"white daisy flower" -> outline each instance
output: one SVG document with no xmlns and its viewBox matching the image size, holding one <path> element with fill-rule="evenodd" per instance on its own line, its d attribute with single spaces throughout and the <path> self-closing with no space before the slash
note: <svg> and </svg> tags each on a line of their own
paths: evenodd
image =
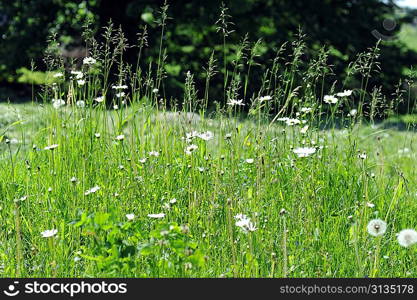
<svg viewBox="0 0 417 300">
<path fill-rule="evenodd" d="M 119 90 L 122 89 L 126 89 L 129 87 L 126 85 L 113 85 L 112 88 L 113 89 Z"/>
<path fill-rule="evenodd" d="M 307 157 L 315 153 L 316 152 L 316 148 L 308 147 L 301 147 L 293 150 L 293 154 L 294 152 L 298 157 L 303 158 L 303 157 Z"/>
<path fill-rule="evenodd" d="M 187 155 L 191 155 L 194 151 L 198 149 L 198 146 L 194 144 L 189 145 L 187 148 L 186 146 L 185 152 Z"/>
<path fill-rule="evenodd" d="M 308 107 L 302 107 L 300 111 L 304 113 L 308 113 L 312 111 L 312 108 Z"/>
<path fill-rule="evenodd" d="M 238 100 L 230 99 L 228 103 L 227 104 L 227 105 L 234 106 L 244 106 L 245 104 L 243 102 L 243 98 L 242 100 Z"/>
<path fill-rule="evenodd" d="M 345 90 L 342 92 L 337 93 L 337 96 L 340 97 L 347 97 L 351 96 L 353 91 L 351 90 Z"/>
<path fill-rule="evenodd" d="M 237 221 L 236 220 L 235 226 L 239 227 L 244 233 L 247 233 L 256 231 L 257 229 L 253 222 L 252 222 L 250 218 L 245 215 L 241 214 L 239 214 L 234 217 Z"/>
<path fill-rule="evenodd" d="M 338 101 L 337 97 L 331 95 L 328 95 L 324 96 L 324 102 L 328 104 L 336 104 Z"/>
<path fill-rule="evenodd" d="M 156 88 L 155 88 L 151 91 L 154 93 L 158 93 L 159 90 Z"/>
<path fill-rule="evenodd" d="M 126 214 L 126 218 L 129 220 L 133 220 L 135 217 L 136 216 L 132 213 L 133 214 Z"/>
<path fill-rule="evenodd" d="M 369 234 L 375 237 L 384 235 L 386 231 L 387 227 L 387 226 L 386 222 L 380 219 L 374 219 L 370 221 L 367 226 L 367 230 Z"/>
<path fill-rule="evenodd" d="M 82 79 L 78 80 L 77 79 L 77 83 L 80 87 L 81 86 L 85 85 L 86 81 Z"/>
<path fill-rule="evenodd" d="M 117 136 L 116 137 L 115 139 L 119 141 L 121 141 L 125 139 L 125 136 L 122 134 Z"/>
<path fill-rule="evenodd" d="M 94 100 L 94 101 L 99 103 L 103 102 L 105 98 L 103 97 L 105 96 L 98 96 L 100 97 L 96 97 Z"/>
<path fill-rule="evenodd" d="M 101 189 L 100 188 L 99 186 L 94 186 L 94 187 L 88 190 L 84 193 L 84 195 L 88 195 L 96 192 Z"/>
<path fill-rule="evenodd" d="M 249 164 L 250 164 L 254 163 L 254 159 L 253 159 L 249 158 L 251 159 L 246 159 L 245 162 Z"/>
<path fill-rule="evenodd" d="M 71 74 L 75 75 L 75 77 L 78 81 L 79 80 L 83 79 L 84 75 L 81 71 L 71 71 Z"/>
<path fill-rule="evenodd" d="M 47 146 L 43 149 L 46 150 L 52 150 L 56 149 L 59 145 L 57 144 L 54 144 Z"/>
<path fill-rule="evenodd" d="M 157 151 L 152 151 L 148 152 L 149 156 L 159 157 L 160 153 Z"/>
<path fill-rule="evenodd" d="M 210 131 L 206 131 L 208 132 L 203 132 L 199 134 L 198 133 L 198 137 L 206 141 L 208 141 L 214 138 L 214 134 Z"/>
<path fill-rule="evenodd" d="M 126 95 L 125 92 L 119 92 L 121 93 L 117 93 L 115 94 L 117 98 L 120 98 L 125 96 Z"/>
<path fill-rule="evenodd" d="M 60 78 L 64 76 L 64 74 L 59 72 L 52 75 L 54 76 L 52 77 L 56 78 Z"/>
<path fill-rule="evenodd" d="M 285 120 L 286 124 L 286 125 L 291 126 L 300 124 L 302 122 L 300 121 L 301 120 L 288 118 Z"/>
<path fill-rule="evenodd" d="M 259 98 L 259 100 L 260 102 L 267 101 L 271 100 L 273 98 L 270 96 L 263 96 Z"/>
<path fill-rule="evenodd" d="M 304 127 L 300 129 L 300 133 L 302 134 L 306 134 L 307 130 L 308 132 L 309 126 L 307 125 L 305 126 Z"/>
<path fill-rule="evenodd" d="M 397 237 L 397 239 L 400 245 L 404 247 L 409 247 L 416 243 L 417 243 L 417 232 L 413 229 L 405 229 L 401 231 L 400 231 Z"/>
<path fill-rule="evenodd" d="M 58 231 L 57 229 L 52 229 L 50 230 L 46 230 L 42 232 L 41 233 L 42 237 L 44 238 L 48 238 L 52 237 L 56 235 Z"/>
<path fill-rule="evenodd" d="M 95 59 L 91 57 L 85 57 L 83 60 L 83 64 L 88 65 L 92 65 L 96 63 L 97 62 L 96 59 Z"/>
<path fill-rule="evenodd" d="M 359 158 L 363 160 L 365 160 L 367 158 L 367 154 L 365 153 L 361 153 L 363 154 L 359 154 L 358 157 Z"/>
</svg>

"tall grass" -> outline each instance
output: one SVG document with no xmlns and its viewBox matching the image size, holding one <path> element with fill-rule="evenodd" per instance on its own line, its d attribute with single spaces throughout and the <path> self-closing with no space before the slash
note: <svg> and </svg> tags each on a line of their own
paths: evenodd
<svg viewBox="0 0 417 300">
<path fill-rule="evenodd" d="M 55 35 L 51 37 L 45 58 L 53 83 L 44 86 L 40 95 L 24 106 L 2 105 L 0 169 L 0 218 L 2 226 L 0 249 L 0 275 L 5 276 L 79 277 L 94 276 L 181 277 L 403 277 L 417 275 L 415 249 L 402 247 L 395 239 L 401 229 L 417 227 L 416 219 L 412 213 L 416 208 L 414 134 L 411 129 L 399 132 L 384 127 L 379 118 L 395 114 L 397 104 L 402 101 L 412 102 L 399 87 L 389 108 L 383 105 L 381 89 L 369 86 L 369 78 L 378 75 L 378 46 L 358 56 L 349 66 L 345 83 L 334 82 L 326 89 L 332 70 L 328 62 L 329 53 L 325 48 L 306 64 L 303 54 L 306 46 L 301 31 L 293 43 L 283 45 L 264 74 L 258 91 L 250 94 L 252 69 L 257 67 L 257 49 L 262 42 L 251 43 L 246 36 L 236 48 L 235 58 L 228 64 L 225 53 L 212 52 L 204 70 L 206 76 L 204 92 L 196 89 L 194 74 L 187 72 L 183 99 L 169 102 L 163 91 L 167 55 L 163 42 L 169 8 L 166 3 L 161 9 L 159 59 L 145 70 L 140 67 L 144 49 L 148 44 L 146 27 L 137 38 L 138 61 L 135 67 L 124 62 L 124 54 L 129 45 L 121 29 L 110 23 L 103 31 L 103 43 L 97 42 L 86 23 L 84 37 L 90 56 L 81 64 L 68 65 L 59 54 Z M 211 78 L 224 75 L 224 100 L 209 108 Z M 217 25 L 225 43 L 232 25 L 224 5 Z M 385 234 L 374 237 L 366 231 L 371 219 L 381 219 L 388 224 Z M 352 91 L 344 91 L 350 79 L 359 77 L 362 85 Z"/>
</svg>

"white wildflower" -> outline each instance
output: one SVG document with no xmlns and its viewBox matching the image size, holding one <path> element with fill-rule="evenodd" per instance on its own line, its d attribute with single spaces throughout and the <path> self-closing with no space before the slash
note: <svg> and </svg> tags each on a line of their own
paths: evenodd
<svg viewBox="0 0 417 300">
<path fill-rule="evenodd" d="M 133 220 L 135 217 L 136 216 L 132 213 L 133 214 L 126 214 L 126 218 L 129 220 Z"/>
<path fill-rule="evenodd" d="M 160 219 L 165 217 L 165 213 L 160 213 L 158 214 L 148 214 L 147 216 L 150 218 Z"/>
<path fill-rule="evenodd" d="M 203 132 L 199 134 L 198 133 L 198 137 L 206 141 L 208 141 L 214 138 L 214 134 L 210 131 L 206 131 L 208 132 Z"/>
<path fill-rule="evenodd" d="M 386 231 L 387 227 L 387 226 L 386 222 L 380 219 L 374 219 L 370 221 L 367 226 L 367 230 L 369 234 L 375 237 L 384 235 Z"/>
<path fill-rule="evenodd" d="M 79 80 L 83 79 L 84 75 L 81 71 L 71 71 L 71 74 L 75 75 L 75 77 L 78 81 Z"/>
<path fill-rule="evenodd" d="M 92 65 L 96 63 L 97 62 L 96 59 L 95 59 L 91 57 L 85 57 L 83 60 L 83 64 L 88 65 Z"/>
<path fill-rule="evenodd" d="M 353 91 L 351 90 L 345 90 L 342 92 L 337 93 L 337 96 L 340 97 L 347 97 L 351 96 Z"/>
<path fill-rule="evenodd" d="M 308 147 L 301 147 L 293 150 L 293 154 L 294 152 L 298 157 L 302 158 L 303 157 L 307 157 L 315 153 L 316 152 L 316 148 Z"/>
<path fill-rule="evenodd" d="M 245 104 L 243 103 L 243 99 L 241 100 L 230 99 L 228 103 L 227 104 L 227 105 L 234 106 L 244 106 Z"/>
<path fill-rule="evenodd" d="M 328 104 L 336 104 L 338 101 L 337 97 L 331 95 L 328 95 L 324 96 L 324 102 Z"/>
<path fill-rule="evenodd" d="M 44 238 L 48 238 L 52 237 L 56 235 L 58 231 L 57 229 L 52 229 L 50 230 L 46 230 L 42 232 L 41 233 L 42 237 Z"/>
<path fill-rule="evenodd" d="M 159 157 L 160 153 L 157 151 L 152 151 L 148 152 L 149 156 Z"/>
<path fill-rule="evenodd" d="M 80 108 L 84 108 L 86 104 L 85 105 L 85 101 L 81 100 L 80 100 L 76 102 L 76 106 Z"/>
<path fill-rule="evenodd" d="M 94 186 L 94 187 L 88 190 L 84 193 L 84 195 L 88 195 L 96 192 L 101 189 L 100 188 L 99 186 Z"/>
<path fill-rule="evenodd" d="M 270 96 L 263 96 L 259 98 L 259 100 L 260 102 L 267 101 L 271 100 L 273 98 Z"/>
<path fill-rule="evenodd" d="M 187 148 L 186 146 L 185 152 L 187 155 L 191 155 L 194 151 L 198 149 L 198 146 L 193 144 L 189 145 Z"/>
<path fill-rule="evenodd" d="M 101 96 L 97 97 L 93 100 L 99 103 L 103 102 L 105 98 L 103 97 L 105 96 Z"/>
<path fill-rule="evenodd" d="M 234 217 L 236 220 L 236 221 L 235 225 L 238 227 L 245 233 L 253 232 L 257 230 L 256 226 L 254 224 L 251 220 L 250 218 L 245 215 L 241 214 L 239 214 Z"/>
<path fill-rule="evenodd" d="M 57 109 L 58 109 L 65 105 L 67 103 L 64 100 L 60 99 L 53 99 L 52 102 L 54 108 Z"/>
<path fill-rule="evenodd" d="M 309 126 L 308 125 L 304 126 L 304 127 L 300 129 L 300 133 L 303 134 L 305 134 L 309 128 Z"/>
<path fill-rule="evenodd" d="M 353 117 L 357 115 L 357 110 L 356 109 L 352 109 L 351 111 L 350 109 L 349 116 Z"/>
<path fill-rule="evenodd" d="M 52 77 L 56 78 L 60 78 L 64 76 L 64 74 L 59 72 L 52 75 L 54 76 Z"/>
<path fill-rule="evenodd" d="M 52 150 L 56 149 L 59 145 L 57 144 L 54 144 L 47 146 L 43 149 L 46 150 Z"/>
<path fill-rule="evenodd" d="M 113 85 L 112 88 L 113 89 L 119 90 L 122 89 L 126 89 L 129 87 L 126 85 Z"/>
<path fill-rule="evenodd" d="M 417 232 L 413 229 L 405 229 L 401 231 L 400 231 L 397 237 L 397 239 L 400 245 L 404 247 L 408 247 L 416 243 L 417 243 Z"/>
</svg>

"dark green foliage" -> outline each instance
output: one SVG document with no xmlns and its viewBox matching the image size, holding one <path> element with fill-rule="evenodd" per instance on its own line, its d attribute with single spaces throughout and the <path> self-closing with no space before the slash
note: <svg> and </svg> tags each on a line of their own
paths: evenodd
<svg viewBox="0 0 417 300">
<path fill-rule="evenodd" d="M 203 98 L 205 93 L 206 73 L 210 56 L 214 52 L 217 74 L 210 79 L 210 101 L 224 100 L 224 71 L 231 73 L 236 69 L 245 77 L 250 66 L 249 84 L 237 87 L 235 92 L 242 96 L 260 88 L 264 74 L 282 44 L 296 40 L 300 28 L 305 35 L 305 49 L 300 58 L 302 63 L 318 56 L 324 45 L 329 52 L 328 60 L 335 75 L 327 78 L 329 86 L 336 80 L 340 83 L 344 81 L 348 62 L 354 60 L 357 54 L 365 51 L 376 44 L 377 40 L 371 33 L 376 29 L 383 35 L 394 36 L 399 31 L 401 22 L 409 22 L 413 13 L 403 14 L 399 20 L 393 1 L 369 0 L 365 1 L 347 0 L 242 0 L 226 1 L 225 22 L 219 21 L 221 1 L 185 0 L 168 1 L 165 33 L 162 43 L 162 50 L 166 49 L 166 60 L 162 71 L 167 75 L 162 83 L 161 90 L 168 98 L 181 98 L 187 71 L 191 71 L 194 76 L 198 98 Z M 42 58 L 48 34 L 56 32 L 62 48 L 70 49 L 74 46 L 83 46 L 81 32 L 86 19 L 91 19 L 93 33 L 99 33 L 111 18 L 116 26 L 122 26 L 130 45 L 136 45 L 137 33 L 147 24 L 149 46 L 143 50 L 141 64 L 144 71 L 151 61 L 156 72 L 160 56 L 161 8 L 164 4 L 164 0 L 97 0 L 71 1 L 49 0 L 23 0 L 0 2 L 0 30 L 3 35 L 0 50 L 0 82 L 17 81 L 16 69 L 30 66 L 31 59 L 35 61 L 38 69 L 44 69 Z M 383 85 L 382 94 L 391 95 L 405 70 L 417 62 L 416 53 L 409 50 L 398 40 L 382 43 L 380 56 L 382 75 L 370 78 L 369 87 Z M 393 31 L 387 32 L 382 25 L 386 18 L 396 18 L 398 25 Z M 127 53 L 128 62 L 136 64 L 138 47 L 130 47 Z M 346 87 L 354 88 L 360 86 L 361 76 L 357 80 L 349 79 Z M 292 48 L 288 46 L 284 56 L 290 56 Z M 241 50 L 241 60 L 237 62 L 236 55 Z M 226 37 L 224 33 L 223 24 L 227 24 Z M 252 52 L 255 42 L 261 40 Z M 241 42 L 246 33 L 248 37 Z M 240 78 L 244 83 L 246 78 Z"/>
</svg>

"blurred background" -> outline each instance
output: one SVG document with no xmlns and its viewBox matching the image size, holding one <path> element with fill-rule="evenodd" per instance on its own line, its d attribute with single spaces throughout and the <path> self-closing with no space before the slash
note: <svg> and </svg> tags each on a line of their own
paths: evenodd
<svg viewBox="0 0 417 300">
<path fill-rule="evenodd" d="M 258 80 L 250 83 L 252 89 L 256 89 L 266 69 L 282 44 L 296 40 L 300 29 L 305 36 L 306 47 L 302 59 L 306 61 L 318 54 L 323 45 L 330 51 L 329 61 L 335 74 L 333 80 L 343 81 L 343 74 L 349 63 L 360 53 L 375 45 L 381 38 L 381 73 L 371 78 L 371 85 L 381 85 L 383 93 L 388 97 L 392 94 L 401 79 L 414 74 L 413 66 L 417 66 L 417 0 L 393 1 L 367 0 L 231 0 L 224 2 L 231 17 L 229 27 L 231 31 L 226 41 L 226 57 L 230 63 L 238 45 L 246 35 L 250 43 L 262 40 L 257 49 L 256 66 L 252 69 Z M 43 60 L 48 38 L 52 34 L 56 34 L 62 55 L 80 61 L 86 54 L 82 36 L 84 24 L 89 20 L 92 32 L 100 40 L 103 28 L 111 19 L 116 26 L 121 25 L 131 46 L 127 52 L 127 60 L 135 65 L 137 57 L 137 34 L 146 24 L 149 33 L 148 42 L 141 63 L 145 67 L 150 61 L 157 62 L 160 34 L 160 8 L 165 1 L 153 0 L 80 0 L 76 1 L 58 0 L 18 0 L 0 2 L 0 101 L 17 102 L 31 100 L 32 84 L 36 87 L 44 83 L 46 67 Z M 215 0 L 170 0 L 164 45 L 167 55 L 165 69 L 167 77 L 164 83 L 165 94 L 174 98 L 181 98 L 186 73 L 189 69 L 195 76 L 197 89 L 203 92 L 205 80 L 204 69 L 213 50 L 219 65 L 223 64 L 223 36 L 217 29 L 216 22 L 219 18 L 221 1 Z M 213 78 L 211 95 L 214 99 L 222 93 L 222 67 L 218 67 L 218 74 Z M 350 81 L 348 88 L 354 88 L 361 83 Z"/>
</svg>

